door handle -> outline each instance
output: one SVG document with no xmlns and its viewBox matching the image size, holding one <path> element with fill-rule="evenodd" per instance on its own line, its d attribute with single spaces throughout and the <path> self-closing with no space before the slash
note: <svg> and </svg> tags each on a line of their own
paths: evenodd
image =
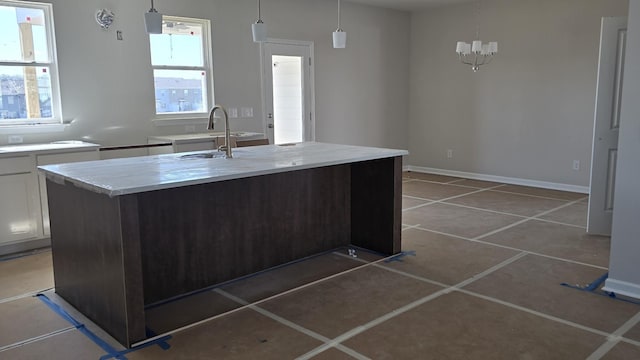
<svg viewBox="0 0 640 360">
<path fill-rule="evenodd" d="M 268 116 L 269 119 L 272 119 L 273 118 L 273 114 L 271 113 L 269 113 Z"/>
<path fill-rule="evenodd" d="M 274 124 L 270 123 L 269 122 L 268 127 L 269 129 L 273 129 L 274 128 Z"/>
</svg>

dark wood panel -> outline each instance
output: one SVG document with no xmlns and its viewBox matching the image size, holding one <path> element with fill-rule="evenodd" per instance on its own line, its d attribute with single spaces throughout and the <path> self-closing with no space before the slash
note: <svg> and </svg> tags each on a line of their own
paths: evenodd
<svg viewBox="0 0 640 360">
<path fill-rule="evenodd" d="M 148 304 L 209 286 L 330 249 L 350 244 L 350 165 L 342 165 L 191 186 L 139 194 L 145 304 Z"/>
<path fill-rule="evenodd" d="M 402 202 L 402 157 L 397 157 L 356 163 L 351 165 L 351 202 L 352 206 L 351 221 L 351 244 L 389 255 L 396 254 L 401 251 Z"/>
<path fill-rule="evenodd" d="M 50 214 L 52 250 L 56 293 L 126 346 L 145 338 L 143 301 L 140 290 L 142 283 L 136 202 L 135 196 L 112 198 L 78 188 L 70 184 L 62 185 L 47 180 L 47 186 Z M 128 240 L 123 244 L 123 236 Z"/>
</svg>

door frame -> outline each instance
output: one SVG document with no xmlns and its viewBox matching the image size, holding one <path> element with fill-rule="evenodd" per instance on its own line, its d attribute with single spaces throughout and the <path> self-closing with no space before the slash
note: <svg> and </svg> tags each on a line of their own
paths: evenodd
<svg viewBox="0 0 640 360">
<path fill-rule="evenodd" d="M 309 122 L 310 127 L 309 136 L 311 138 L 305 141 L 315 141 L 316 137 L 316 124 L 315 101 L 315 69 L 314 46 L 314 41 L 293 40 L 285 39 L 269 38 L 264 42 L 260 42 L 260 83 L 262 107 L 262 115 L 263 131 L 266 137 L 268 134 L 268 130 L 267 126 L 268 122 L 266 109 L 267 99 L 265 88 L 265 82 L 266 78 L 265 69 L 265 63 L 267 59 L 265 59 L 264 45 L 268 43 L 273 44 L 288 45 L 303 46 L 307 46 L 309 49 L 310 62 L 309 67 L 309 97 L 309 111 L 311 118 Z"/>
<path fill-rule="evenodd" d="M 615 170 L 617 151 L 617 140 L 619 132 L 619 123 L 614 127 L 620 116 L 619 109 L 622 95 L 625 54 L 626 33 L 620 33 L 627 28 L 627 19 L 623 17 L 603 17 L 601 21 L 601 32 L 595 105 L 590 178 L 588 212 L 587 219 L 587 233 L 601 235 L 611 235 L 615 179 Z M 616 141 L 616 151 L 612 152 L 613 148 L 604 146 L 604 144 L 612 143 Z"/>
</svg>

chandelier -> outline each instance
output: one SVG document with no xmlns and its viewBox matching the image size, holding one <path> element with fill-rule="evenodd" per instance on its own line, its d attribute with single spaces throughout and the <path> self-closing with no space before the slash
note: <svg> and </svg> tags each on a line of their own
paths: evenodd
<svg viewBox="0 0 640 360">
<path fill-rule="evenodd" d="M 498 42 L 490 42 L 483 44 L 479 37 L 479 27 L 480 1 L 478 1 L 476 15 L 477 19 L 476 36 L 476 40 L 470 44 L 462 41 L 457 42 L 456 51 L 460 60 L 463 64 L 470 65 L 475 73 L 480 69 L 480 66 L 490 63 L 494 56 L 498 51 Z"/>
</svg>

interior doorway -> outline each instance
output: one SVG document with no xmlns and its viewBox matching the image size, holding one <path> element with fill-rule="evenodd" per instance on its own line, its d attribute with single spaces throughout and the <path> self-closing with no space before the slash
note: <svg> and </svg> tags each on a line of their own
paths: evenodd
<svg viewBox="0 0 640 360">
<path fill-rule="evenodd" d="M 271 144 L 278 144 L 311 141 L 315 139 L 313 55 L 313 43 L 302 41 L 270 39 L 261 45 L 262 79 L 264 114 L 264 130 Z"/>
</svg>

